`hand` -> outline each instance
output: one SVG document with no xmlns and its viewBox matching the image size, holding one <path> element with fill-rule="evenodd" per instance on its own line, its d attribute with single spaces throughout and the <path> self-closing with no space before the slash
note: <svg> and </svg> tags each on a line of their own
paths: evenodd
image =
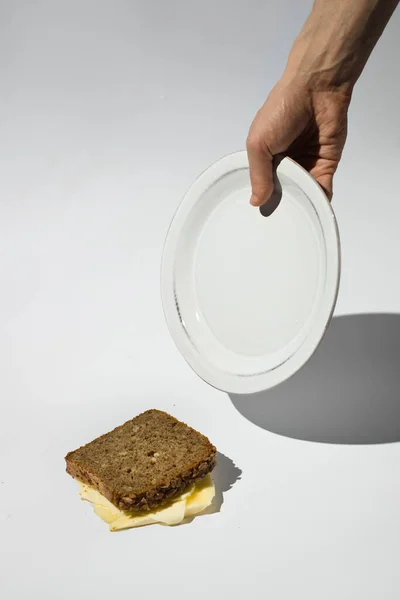
<svg viewBox="0 0 400 600">
<path fill-rule="evenodd" d="M 310 91 L 304 83 L 294 80 L 287 82 L 283 78 L 272 91 L 252 122 L 247 141 L 247 148 L 252 189 L 251 205 L 260 206 L 266 203 L 273 193 L 273 156 L 279 154 L 287 155 L 304 167 L 319 183 L 331 200 L 332 194 L 332 180 L 341 157 L 347 134 L 347 113 L 351 95 L 340 91 Z"/>
</svg>

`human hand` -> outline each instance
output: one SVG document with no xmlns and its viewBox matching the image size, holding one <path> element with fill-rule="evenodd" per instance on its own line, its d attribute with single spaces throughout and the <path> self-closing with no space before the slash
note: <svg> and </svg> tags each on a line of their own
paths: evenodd
<svg viewBox="0 0 400 600">
<path fill-rule="evenodd" d="M 247 148 L 252 189 L 251 204 L 259 207 L 268 201 L 274 191 L 273 176 L 273 157 L 278 154 L 289 156 L 310 172 L 325 191 L 328 197 L 332 198 L 332 180 L 342 154 L 347 134 L 347 114 L 351 94 L 340 91 L 311 91 L 303 81 L 294 79 L 285 82 L 285 74 L 282 79 L 273 89 L 252 123 L 247 140 Z"/>
</svg>

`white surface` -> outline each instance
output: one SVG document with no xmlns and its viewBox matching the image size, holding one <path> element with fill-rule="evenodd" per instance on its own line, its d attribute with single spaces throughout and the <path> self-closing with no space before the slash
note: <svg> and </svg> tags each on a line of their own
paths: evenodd
<svg viewBox="0 0 400 600">
<path fill-rule="evenodd" d="M 244 418 L 225 395 L 210 388 L 194 375 L 177 352 L 164 324 L 159 293 L 159 272 L 162 246 L 169 221 L 183 194 L 199 172 L 221 156 L 244 147 L 249 122 L 283 68 L 289 47 L 312 3 L 298 0 L 196 3 L 189 1 L 28 1 L 1 2 L 0 37 L 0 406 L 0 597 L 5 599 L 80 600 L 96 595 L 97 600 L 133 595 L 203 600 L 206 588 L 210 598 L 270 597 L 276 600 L 348 600 L 398 600 L 400 593 L 399 445 L 326 445 L 275 435 Z M 69 450 L 152 406 L 168 410 L 199 428 L 242 470 L 242 478 L 226 493 L 221 512 L 179 529 L 155 528 L 112 535 L 77 497 L 76 486 L 64 473 L 63 455 Z M 337 313 L 400 312 L 398 181 L 400 80 L 393 77 L 393 57 L 397 55 L 400 14 L 396 14 L 368 65 L 352 101 L 349 139 L 336 182 L 335 207 L 342 235 L 343 276 Z M 359 432 L 376 427 L 374 417 L 398 406 L 398 316 L 390 321 L 391 345 L 368 333 L 368 318 L 357 339 L 335 338 L 336 355 L 347 360 L 346 381 L 336 363 L 319 368 L 319 394 L 313 405 L 326 407 L 324 427 L 349 430 L 343 415 L 324 403 L 340 395 L 343 412 L 356 396 L 359 405 L 348 419 Z M 297 419 L 302 423 L 304 437 L 313 438 L 314 412 L 295 408 L 308 390 L 300 372 L 282 402 L 293 409 L 280 417 L 296 433 Z M 362 392 L 374 391 L 376 413 L 366 412 Z M 400 417 L 391 420 L 396 439 Z M 372 354 L 362 361 L 367 340 Z M 353 378 L 353 356 L 360 358 Z"/>
<path fill-rule="evenodd" d="M 175 343 L 188 363 L 200 377 L 218 389 L 232 393 L 250 394 L 271 388 L 288 379 L 305 364 L 318 346 L 331 318 L 337 297 L 340 273 L 340 245 L 337 227 L 332 208 L 322 190 L 305 170 L 288 158 L 281 160 L 277 170 L 277 185 L 281 193 L 279 207 L 267 217 L 249 205 L 251 191 L 248 160 L 246 150 L 223 157 L 200 175 L 187 192 L 174 217 L 168 232 L 162 259 L 161 284 L 163 306 L 168 326 Z"/>
</svg>

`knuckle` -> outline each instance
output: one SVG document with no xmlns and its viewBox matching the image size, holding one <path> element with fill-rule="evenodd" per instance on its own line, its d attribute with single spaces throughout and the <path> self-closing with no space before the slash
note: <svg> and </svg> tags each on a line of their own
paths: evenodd
<svg viewBox="0 0 400 600">
<path fill-rule="evenodd" d="M 246 147 L 248 150 L 257 151 L 261 151 L 263 147 L 263 143 L 262 139 L 259 135 L 258 133 L 250 132 L 247 138 L 246 143 Z"/>
<path fill-rule="evenodd" d="M 246 149 L 256 153 L 269 154 L 269 144 L 268 144 L 266 132 L 261 131 L 250 131 L 246 143 Z"/>
</svg>

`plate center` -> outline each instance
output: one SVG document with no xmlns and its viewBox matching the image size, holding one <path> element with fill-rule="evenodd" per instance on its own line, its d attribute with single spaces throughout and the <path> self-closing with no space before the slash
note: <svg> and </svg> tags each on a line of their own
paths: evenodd
<svg viewBox="0 0 400 600">
<path fill-rule="evenodd" d="M 237 191 L 226 190 L 226 195 L 211 212 L 199 232 L 193 268 L 197 320 L 207 326 L 214 337 L 228 350 L 234 353 L 251 357 L 258 357 L 279 352 L 295 339 L 310 319 L 321 285 L 321 253 L 313 220 L 289 189 L 284 194 L 279 207 L 270 217 L 263 217 L 258 210 L 249 205 L 250 190 L 247 186 Z"/>
</svg>

